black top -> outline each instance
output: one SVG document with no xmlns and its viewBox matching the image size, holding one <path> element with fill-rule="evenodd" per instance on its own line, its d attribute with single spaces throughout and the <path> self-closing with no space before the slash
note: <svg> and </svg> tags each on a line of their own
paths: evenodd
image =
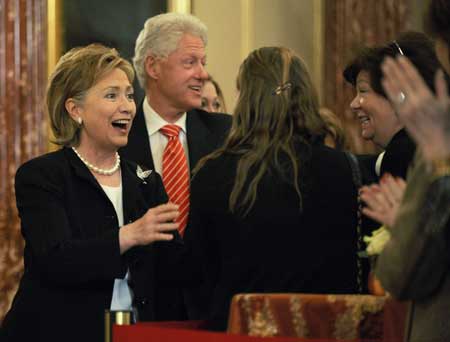
<svg viewBox="0 0 450 342">
<path fill-rule="evenodd" d="M 395 176 L 406 179 L 407 172 L 410 165 L 414 158 L 416 146 L 413 140 L 410 138 L 405 129 L 400 129 L 392 138 L 386 147 L 384 155 L 381 163 L 380 172 L 380 176 L 387 172 Z M 375 172 L 375 166 L 378 155 L 359 155 L 358 158 L 362 171 L 363 177 L 363 183 L 368 184 L 378 182 L 379 178 Z"/>
<path fill-rule="evenodd" d="M 114 278 L 123 278 L 129 268 L 134 302 L 141 319 L 159 319 L 155 312 L 164 312 L 167 307 L 158 307 L 155 291 L 156 280 L 168 283 L 172 282 L 171 275 L 160 272 L 157 277 L 155 271 L 165 269 L 156 265 L 183 250 L 180 243 L 172 242 L 155 243 L 146 247 L 131 248 L 125 255 L 120 255 L 118 219 L 113 205 L 93 175 L 71 149 L 63 149 L 34 159 L 22 165 L 17 172 L 15 182 L 17 205 L 21 221 L 21 229 L 26 243 L 24 253 L 25 270 L 16 296 L 0 330 L 0 340 L 13 341 L 103 341 L 104 309 L 110 309 Z M 136 164 L 121 160 L 124 223 L 129 223 L 139 218 L 150 208 L 168 200 L 160 178 L 155 171 L 144 181 L 136 176 Z"/>
<path fill-rule="evenodd" d="M 402 177 L 400 178 L 406 179 L 407 172 L 410 165 L 414 158 L 416 146 L 412 139 L 411 139 L 404 128 L 394 135 L 390 142 L 386 147 L 384 156 L 381 164 L 380 173 L 381 177 L 384 173 L 388 172 L 395 176 Z"/>
<path fill-rule="evenodd" d="M 185 237 L 197 256 L 202 258 L 206 276 L 210 280 L 212 294 L 209 317 L 213 329 L 226 329 L 229 305 L 233 295 L 238 293 L 261 292 L 348 293 L 356 293 L 356 190 L 353 184 L 349 163 L 343 153 L 323 146 L 313 147 L 310 162 L 302 164 L 300 173 L 303 201 L 303 211 L 300 210 L 298 196 L 290 182 L 273 173 L 267 173 L 259 185 L 257 199 L 249 215 L 244 218 L 230 212 L 228 202 L 239 156 L 227 154 L 208 162 L 193 179 L 191 185 L 192 211 L 192 227 Z M 289 163 L 283 162 L 289 171 Z"/>
</svg>

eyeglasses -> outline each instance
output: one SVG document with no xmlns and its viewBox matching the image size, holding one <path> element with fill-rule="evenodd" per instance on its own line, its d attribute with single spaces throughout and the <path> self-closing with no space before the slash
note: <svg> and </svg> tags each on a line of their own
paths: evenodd
<svg viewBox="0 0 450 342">
<path fill-rule="evenodd" d="M 400 46 L 397 42 L 398 41 L 394 40 L 393 43 L 397 49 L 399 53 L 403 56 L 405 56 L 405 55 L 402 50 Z"/>
</svg>

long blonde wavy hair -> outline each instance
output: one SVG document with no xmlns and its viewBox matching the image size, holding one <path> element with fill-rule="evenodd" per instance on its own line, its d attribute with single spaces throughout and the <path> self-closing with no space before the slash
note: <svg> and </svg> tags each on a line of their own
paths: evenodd
<svg viewBox="0 0 450 342">
<path fill-rule="evenodd" d="M 265 174 L 270 171 L 282 177 L 290 177 L 299 198 L 299 208 L 302 209 L 302 195 L 298 181 L 301 164 L 308 156 L 309 147 L 317 140 L 323 140 L 325 133 L 325 125 L 319 114 L 317 97 L 305 65 L 302 60 L 289 49 L 282 47 L 264 47 L 251 52 L 240 67 L 237 82 L 239 94 L 233 117 L 233 123 L 228 137 L 221 148 L 203 158 L 194 170 L 194 175 L 209 159 L 214 159 L 226 153 L 239 155 L 235 179 L 229 200 L 229 207 L 232 213 L 239 212 L 245 217 L 253 206 L 257 197 L 258 185 Z M 287 155 L 293 170 L 286 172 L 280 161 L 280 155 Z M 256 175 L 249 171 L 256 171 Z M 254 174 L 251 179 L 249 174 Z"/>
</svg>

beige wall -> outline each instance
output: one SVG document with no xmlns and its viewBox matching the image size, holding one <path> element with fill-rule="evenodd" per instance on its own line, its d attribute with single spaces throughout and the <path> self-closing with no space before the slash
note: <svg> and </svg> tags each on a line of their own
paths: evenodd
<svg viewBox="0 0 450 342">
<path fill-rule="evenodd" d="M 236 77 L 240 63 L 250 51 L 263 46 L 280 45 L 291 48 L 298 54 L 303 57 L 310 70 L 317 87 L 321 85 L 322 77 L 322 48 L 323 44 L 322 29 L 322 4 L 324 0 L 213 0 L 192 0 L 192 13 L 200 18 L 209 28 L 208 61 L 208 71 L 218 80 L 225 94 L 228 111 L 232 111 L 236 98 L 235 83 Z"/>
<path fill-rule="evenodd" d="M 410 4 L 411 20 L 411 29 L 414 30 L 423 31 L 423 17 L 429 2 L 428 0 L 411 0 Z"/>
<path fill-rule="evenodd" d="M 292 49 L 300 56 L 304 59 L 310 71 L 313 80 L 320 96 L 322 85 L 322 81 L 323 59 L 322 54 L 324 38 L 323 35 L 323 0 L 280 0 L 276 1 L 270 0 L 257 0 L 257 7 L 255 7 L 255 35 L 254 48 L 271 45 L 279 45 L 288 47 Z"/>
</svg>

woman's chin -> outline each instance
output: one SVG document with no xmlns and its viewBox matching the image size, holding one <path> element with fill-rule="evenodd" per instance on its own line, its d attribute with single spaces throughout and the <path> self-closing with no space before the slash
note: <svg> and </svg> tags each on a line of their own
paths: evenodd
<svg viewBox="0 0 450 342">
<path fill-rule="evenodd" d="M 374 137 L 374 135 L 372 131 L 363 130 L 361 134 L 361 135 L 363 139 L 368 141 L 372 141 Z"/>
<path fill-rule="evenodd" d="M 121 137 L 119 138 L 114 140 L 113 145 L 117 150 L 121 148 L 126 146 L 128 142 L 128 137 Z"/>
</svg>

